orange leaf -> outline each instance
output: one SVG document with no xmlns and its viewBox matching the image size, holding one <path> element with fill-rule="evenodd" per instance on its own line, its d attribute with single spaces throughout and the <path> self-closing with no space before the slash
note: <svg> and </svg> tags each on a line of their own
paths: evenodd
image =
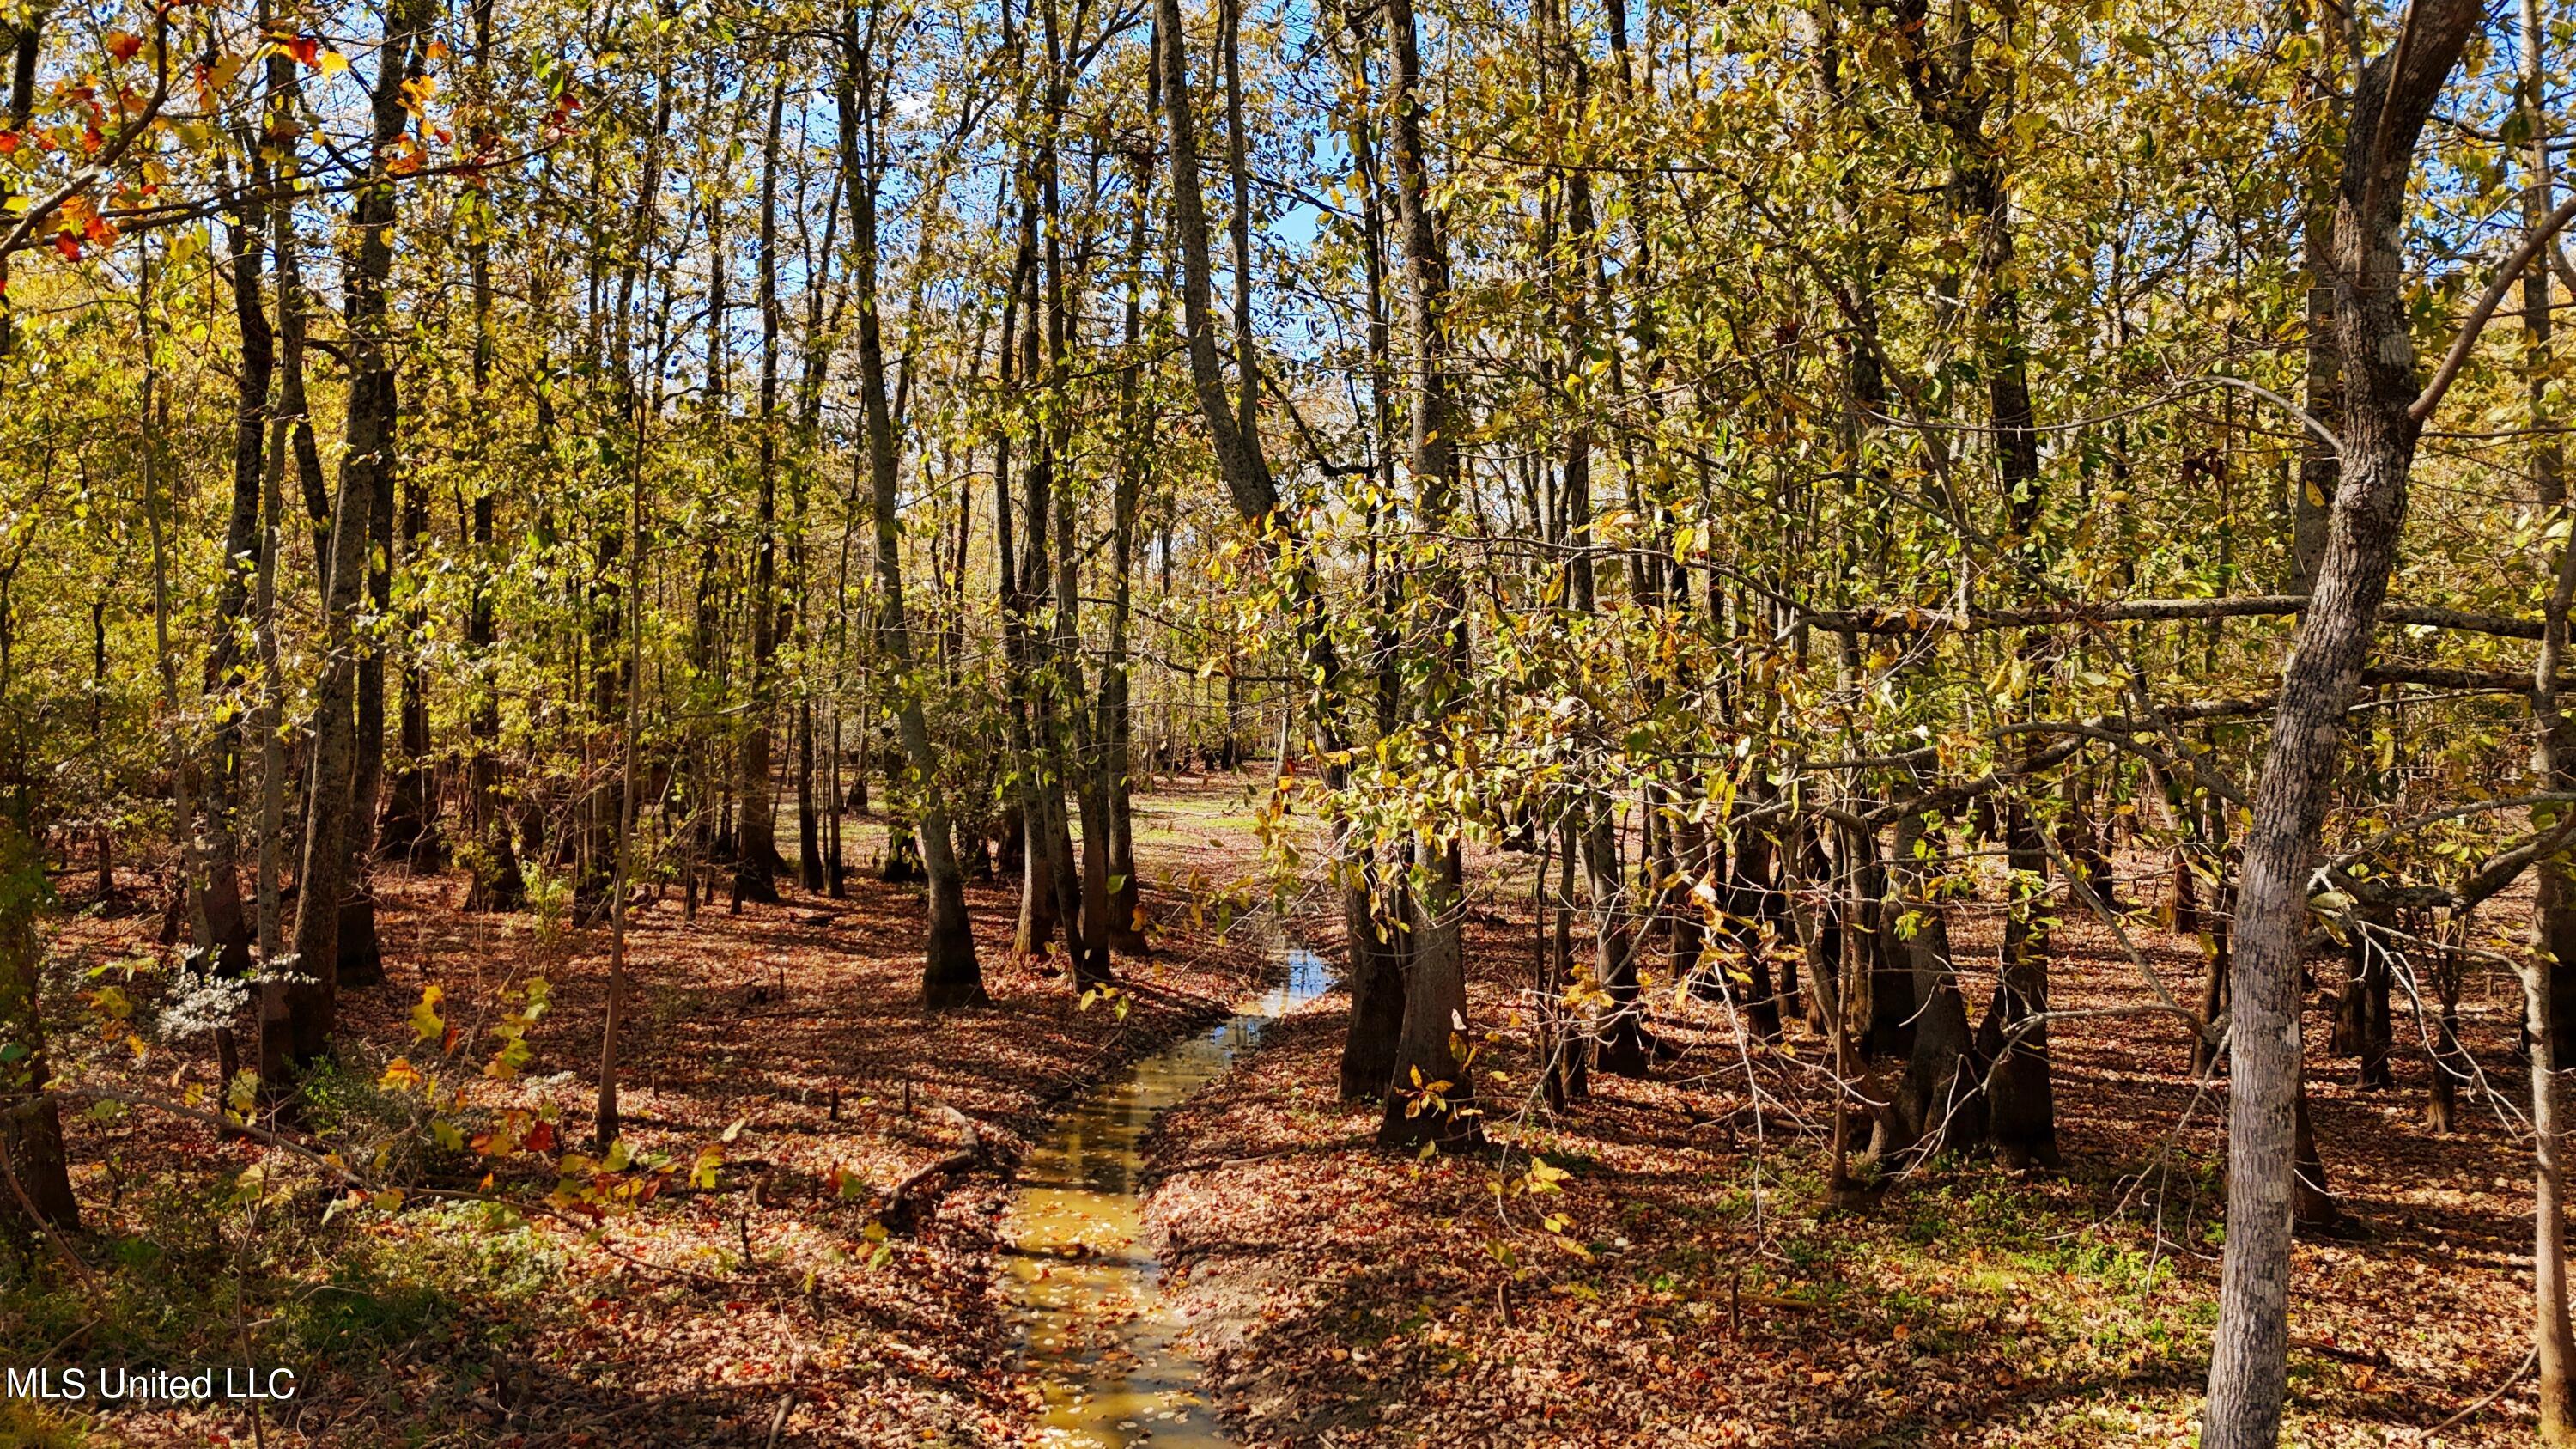
<svg viewBox="0 0 2576 1449">
<path fill-rule="evenodd" d="M 131 60 L 140 50 L 143 42 L 139 36 L 123 31 L 114 31 L 107 37 L 107 49 L 119 61 Z"/>
</svg>

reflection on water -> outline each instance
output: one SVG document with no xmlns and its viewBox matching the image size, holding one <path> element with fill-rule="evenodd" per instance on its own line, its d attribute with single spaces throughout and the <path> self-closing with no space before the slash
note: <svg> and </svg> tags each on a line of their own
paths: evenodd
<svg viewBox="0 0 2576 1449">
<path fill-rule="evenodd" d="M 1012 1291 L 1027 1359 L 1044 1386 L 1046 1442 L 1068 1446 L 1203 1446 L 1225 1444 L 1197 1387 L 1198 1365 L 1175 1345 L 1183 1324 L 1163 1300 L 1163 1266 L 1142 1246 L 1138 1192 L 1143 1140 L 1156 1116 L 1224 1074 L 1236 1056 L 1256 1044 L 1265 1025 L 1330 987 L 1325 962 L 1310 950 L 1290 950 L 1286 980 L 1219 1026 L 1152 1056 L 1107 1080 L 1057 1125 L 1027 1159 L 1006 1234 Z"/>
</svg>

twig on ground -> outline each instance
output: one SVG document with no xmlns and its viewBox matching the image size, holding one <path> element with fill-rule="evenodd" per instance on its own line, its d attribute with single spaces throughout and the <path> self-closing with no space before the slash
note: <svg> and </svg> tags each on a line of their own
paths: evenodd
<svg viewBox="0 0 2576 1449">
<path fill-rule="evenodd" d="M 2536 1361 L 2538 1346 L 2536 1342 L 2518 1367 L 2485 1396 L 2421 1433 L 2418 1442 L 2429 1442 L 2435 1436 L 2475 1415 L 2496 1401 L 2531 1369 Z"/>
</svg>

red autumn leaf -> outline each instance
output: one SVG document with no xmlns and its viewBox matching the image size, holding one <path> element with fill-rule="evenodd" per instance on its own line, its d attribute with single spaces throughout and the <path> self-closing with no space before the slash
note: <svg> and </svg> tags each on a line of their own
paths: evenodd
<svg viewBox="0 0 2576 1449">
<path fill-rule="evenodd" d="M 131 60 L 141 50 L 142 42 L 140 37 L 128 32 L 116 31 L 110 33 L 106 41 L 108 51 L 119 61 Z"/>
<path fill-rule="evenodd" d="M 556 1132 L 553 1123 L 539 1122 L 525 1137 L 524 1144 L 530 1151 L 549 1152 L 554 1150 L 557 1144 Z"/>
<path fill-rule="evenodd" d="M 318 65 L 319 47 L 318 37 L 307 35 L 287 40 L 286 45 L 291 54 L 304 66 L 311 67 Z"/>
<path fill-rule="evenodd" d="M 15 152 L 21 144 L 21 135 L 16 130 L 0 130 L 0 155 L 7 155 Z"/>
<path fill-rule="evenodd" d="M 57 233 L 54 239 L 54 246 L 64 259 L 70 261 L 77 261 L 82 258 L 83 252 L 78 238 L 70 232 Z"/>
</svg>

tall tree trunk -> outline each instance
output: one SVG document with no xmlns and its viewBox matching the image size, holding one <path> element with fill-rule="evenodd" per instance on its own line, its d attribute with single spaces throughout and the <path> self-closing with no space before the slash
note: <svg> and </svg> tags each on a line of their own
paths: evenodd
<svg viewBox="0 0 2576 1449">
<path fill-rule="evenodd" d="M 1237 396 L 1227 397 L 1214 330 L 1210 239 L 1200 176 L 1198 139 L 1188 74 L 1188 47 L 1178 0 L 1157 0 L 1155 19 L 1156 72 L 1170 158 L 1175 229 L 1182 266 L 1183 321 L 1191 387 L 1238 518 L 1259 531 L 1275 562 L 1287 564 L 1297 636 L 1308 676 L 1315 680 L 1313 712 L 1319 754 L 1327 758 L 1326 785 L 1340 789 L 1347 768 L 1332 759 L 1343 746 L 1342 685 L 1321 586 L 1296 537 L 1292 520 L 1284 516 L 1260 438 L 1257 363 L 1249 339 L 1248 216 L 1237 257 Z M 1336 835 L 1346 923 L 1369 919 L 1372 927 L 1352 941 L 1353 1010 L 1340 1072 L 1346 1093 L 1356 1079 L 1375 1074 L 1367 1093 L 1385 1092 L 1395 1065 L 1394 1040 L 1400 1031 L 1396 985 L 1385 980 L 1395 954 L 1362 946 L 1387 935 L 1375 925 L 1373 879 L 1347 829 Z M 1239 681 L 1228 671 L 1224 760 L 1232 766 Z M 1373 361 L 1385 357 L 1383 324 L 1374 309 L 1369 327 Z M 1231 137 L 1243 135 L 1238 85 L 1230 95 Z M 1374 156 L 1364 141 L 1356 150 L 1365 176 Z M 1249 192 L 1248 173 L 1231 176 L 1238 198 Z M 1373 282 L 1379 267 L 1374 244 L 1370 258 Z M 1374 177 L 1369 212 L 1375 216 Z"/>
<path fill-rule="evenodd" d="M 286 413 L 283 390 L 265 420 L 270 434 L 263 463 L 261 528 L 256 577 L 257 643 L 263 678 L 251 726 L 260 746 L 256 930 L 257 960 L 263 967 L 281 960 L 286 950 L 282 892 L 286 850 L 284 836 L 288 766 L 284 741 L 284 690 L 280 667 L 277 590 L 285 508 L 285 476 L 294 420 Z M 262 221 L 269 229 L 278 257 L 280 316 L 285 316 L 287 281 L 293 276 L 291 223 L 285 201 L 273 199 L 263 210 Z M 217 1031 L 216 1045 L 223 1088 L 228 1094 L 242 1068 L 235 1024 L 229 1022 Z M 293 59 L 274 55 L 269 62 L 269 92 L 280 96 L 291 82 Z M 281 370 L 300 375 L 300 356 L 277 358 Z M 301 354 L 299 336 L 279 352 Z"/>
<path fill-rule="evenodd" d="M 1021 477 L 1020 522 L 1013 519 L 1007 468 L 1008 435 L 997 437 L 997 531 L 1006 655 L 1011 663 L 1009 696 L 1022 874 L 1013 953 L 1032 960 L 1046 953 L 1060 919 L 1070 937 L 1078 926 L 1073 908 L 1057 887 L 1069 860 L 1069 841 L 1061 851 L 1053 823 L 1061 808 L 1061 778 L 1051 776 L 1047 759 L 1053 744 L 1036 620 L 1051 578 L 1045 560 L 1051 526 L 1052 424 L 1039 427 Z M 1040 204 L 1045 151 L 1034 139 L 1026 145 L 1010 181 L 1018 194 L 1018 246 L 1003 316 L 1001 373 L 1007 388 L 1015 376 L 1020 388 L 1013 395 L 1024 410 L 1040 379 L 1042 326 Z M 1044 121 L 1029 114 L 1029 83 L 1041 79 L 1026 60 L 1025 30 L 1013 29 L 1010 7 L 1003 6 L 1004 48 L 1020 61 L 1016 106 L 1020 131 L 1035 138 Z M 1024 545 L 1015 556 L 1013 543 L 1024 534 Z M 1052 77 L 1042 78 L 1052 99 Z"/>
<path fill-rule="evenodd" d="M 183 911 L 190 924 L 192 944 L 202 953 L 218 947 L 207 914 L 201 869 L 206 852 L 197 811 L 201 761 L 192 748 L 180 693 L 179 674 L 171 632 L 173 609 L 169 539 L 174 503 L 164 490 L 167 479 L 162 440 L 169 436 L 169 413 L 159 353 L 151 333 L 150 320 L 161 303 L 152 248 L 147 243 L 139 260 L 136 289 L 140 343 L 143 356 L 139 416 L 141 481 L 148 542 L 154 653 L 172 789 L 172 836 L 178 882 L 176 910 Z"/>
<path fill-rule="evenodd" d="M 2043 576 L 2049 548 L 2041 534 L 2042 479 L 2035 417 L 2028 381 L 2028 344 L 2021 321 L 2005 149 L 1987 134 L 1988 121 L 2013 90 L 2012 17 L 2003 17 L 1991 75 L 1976 54 L 1982 32 L 1961 23 L 1935 35 L 1926 0 L 1899 0 L 1894 15 L 1913 37 L 1899 60 L 1923 122 L 1948 131 L 1954 152 L 1945 198 L 1954 217 L 1977 230 L 1972 276 L 1985 295 L 1975 317 L 1977 364 L 1987 384 L 1989 420 L 2005 512 L 2001 560 L 2027 583 Z M 1996 988 L 1979 1031 L 1979 1048 L 1992 1057 L 1987 1071 L 1992 1139 L 2010 1165 L 2058 1167 L 2046 1018 L 2049 982 L 2048 857 L 2042 826 L 2023 794 L 2005 801 L 2003 829 L 2010 879 Z M 2037 630 L 2024 630 L 2014 643 L 2023 717 L 2036 717 L 2056 654 L 2055 642 Z"/>
<path fill-rule="evenodd" d="M 1346 822 L 1338 827 L 1336 850 L 1342 874 L 1350 1016 L 1338 1069 L 1338 1090 L 1346 1101 L 1381 1096 L 1395 1068 L 1409 969 L 1409 938 L 1400 926 L 1410 906 L 1401 871 L 1388 873 L 1375 844 L 1353 838 L 1358 828 Z M 1394 487 L 1395 403 L 1386 225 L 1389 200 L 1381 177 L 1377 135 L 1369 119 L 1368 57 L 1364 42 L 1352 59 L 1353 101 L 1344 106 L 1344 127 L 1361 185 L 1366 322 L 1364 331 L 1369 399 L 1370 481 L 1390 498 Z M 1380 738 L 1395 732 L 1402 704 L 1401 660 L 1395 634 L 1403 574 L 1376 536 L 1381 507 L 1371 506 L 1367 566 L 1380 619 L 1376 638 L 1375 723 Z M 1329 727 L 1341 707 L 1339 686 L 1319 702 L 1318 715 Z M 1328 766 L 1327 783 L 1338 787 L 1348 780 L 1345 766 Z"/>
<path fill-rule="evenodd" d="M 1564 445 L 1561 491 L 1565 510 L 1569 608 L 1586 618 L 1596 610 L 1598 582 L 1592 550 L 1601 545 L 1594 533 L 1590 466 L 1593 441 L 1582 390 L 1594 346 L 1591 307 L 1591 259 L 1596 246 L 1589 171 L 1579 167 L 1564 175 L 1569 263 L 1560 269 L 1558 315 L 1565 342 L 1559 369 L 1565 391 L 1562 403 L 1572 420 Z M 1637 913 L 1628 891 L 1615 799 L 1596 779 L 1580 797 L 1584 820 L 1579 840 L 1593 930 L 1593 982 L 1612 999 L 1595 1044 L 1596 1066 L 1615 1076 L 1644 1077 L 1650 1064 L 1635 962 L 1639 943 L 1631 922 Z M 1585 62 L 1571 41 L 1559 0 L 1545 0 L 1540 11 L 1542 33 L 1549 52 L 1543 72 L 1567 74 L 1576 112 L 1583 112 L 1589 91 Z"/>
<path fill-rule="evenodd" d="M 360 218 L 360 244 L 344 258 L 344 327 L 353 345 L 347 421 L 344 430 L 344 470 L 355 465 L 367 490 L 365 551 L 361 558 L 370 614 L 381 619 L 391 613 L 391 568 L 394 557 L 394 504 L 400 467 L 399 399 L 391 317 L 392 233 L 399 201 L 394 149 L 409 121 L 407 86 L 423 72 L 426 30 L 435 17 L 416 0 L 386 0 L 385 41 L 371 98 L 374 132 L 369 188 L 360 193 L 357 210 L 378 205 L 381 219 Z M 365 987 L 384 980 L 371 877 L 378 844 L 378 815 L 385 751 L 385 658 L 381 643 L 364 632 L 354 632 L 356 713 L 349 769 L 348 876 L 344 883 L 336 962 L 337 986 Z"/>
<path fill-rule="evenodd" d="M 776 876 L 785 866 L 776 846 L 772 746 L 778 692 L 775 661 L 779 614 L 776 403 L 778 390 L 780 311 L 777 259 L 777 183 L 787 78 L 783 64 L 772 89 L 764 144 L 759 235 L 759 296 L 761 343 L 758 406 L 758 526 L 749 614 L 751 636 L 749 706 L 738 761 L 737 791 L 741 803 L 735 830 L 736 863 L 732 902 L 777 900 Z"/>
<path fill-rule="evenodd" d="M 2050 981 L 2049 860 L 2041 825 L 2025 795 L 2015 792 L 2006 804 L 2004 835 L 2011 880 L 1996 989 L 1980 1036 L 1993 1061 L 1987 1072 L 1991 1138 L 2007 1166 L 2059 1168 L 2047 1020 Z M 2000 476 L 2008 510 L 2004 546 L 2027 555 L 2034 573 L 2042 566 L 2040 462 L 2027 376 L 2027 350 L 2019 319 L 2014 242 L 2000 161 L 1977 153 L 1954 181 L 1961 210 L 1980 218 L 1985 234 L 1978 270 L 1988 288 L 1981 339 Z M 2041 714 L 2045 677 L 2055 657 L 2054 640 L 2026 630 L 2015 644 L 2018 666 L 2028 672 L 2021 705 L 2026 718 Z"/>
<path fill-rule="evenodd" d="M 1149 157 L 1140 156 L 1133 172 L 1122 349 L 1127 360 L 1120 373 L 1119 422 L 1121 449 L 1112 502 L 1112 591 L 1107 643 L 1098 689 L 1099 782 L 1105 796 L 1108 849 L 1105 924 L 1108 948 L 1122 954 L 1142 955 L 1150 948 L 1140 916 L 1132 817 L 1133 763 L 1129 644 L 1137 515 L 1151 465 L 1150 443 L 1139 400 L 1144 274 L 1152 170 Z"/>
<path fill-rule="evenodd" d="M 1081 936 L 1081 875 L 1073 847 L 1065 796 L 1069 780 L 1067 721 L 1058 707 L 1065 658 L 1057 632 L 1039 626 L 1052 601 L 1058 609 L 1058 573 L 1051 560 L 1056 514 L 1058 428 L 1051 418 L 1039 422 L 1030 463 L 1023 471 L 1019 591 L 1024 669 L 1020 678 L 1029 725 L 1029 748 L 1021 766 L 1025 781 L 1022 805 L 1027 854 L 1023 914 L 1062 925 L 1078 976 L 1086 967 Z M 1059 321 L 1040 300 L 1049 272 L 1033 263 L 1031 304 L 1023 319 L 1021 371 L 1032 385 L 1051 378 L 1040 338 Z M 1036 159 L 1040 180 L 1032 190 L 1031 215 L 1044 187 L 1045 152 L 1041 147 Z"/>
<path fill-rule="evenodd" d="M 369 174 L 354 203 L 355 238 L 346 269 L 344 315 L 352 367 L 343 459 L 326 560 L 325 661 L 316 699 L 292 973 L 263 981 L 261 1004 L 261 1078 L 266 1091 L 282 1094 L 304 1068 L 330 1049 L 343 970 L 353 962 L 374 963 L 373 916 L 361 876 L 362 823 L 371 824 L 372 796 L 360 798 L 363 723 L 355 709 L 360 681 L 355 615 L 374 531 L 371 520 L 392 464 L 394 396 L 387 299 L 397 198 L 389 169 L 408 118 L 403 86 L 417 74 L 428 15 L 425 0 L 389 0 L 372 99 L 372 139 Z M 298 308 L 292 323 L 300 351 L 302 300 L 282 274 L 279 302 Z M 289 368 L 290 403 L 301 406 L 300 369 Z"/>
<path fill-rule="evenodd" d="M 686 737 L 686 816 L 683 874 L 683 918 L 694 922 L 702 897 L 711 902 L 715 891 L 710 866 L 717 853 L 725 773 L 719 732 L 703 720 L 693 719 Z M 731 316 L 726 194 L 731 190 L 730 154 L 719 160 L 718 182 L 709 200 L 710 259 L 708 266 L 706 334 L 706 386 L 701 412 L 711 447 L 723 448 L 731 431 L 729 325 Z M 723 635 L 722 560 L 716 519 L 698 520 L 691 632 L 685 657 L 694 697 L 711 702 L 724 697 L 726 650 Z M 708 82 L 711 95 L 720 82 L 712 73 Z"/>
<path fill-rule="evenodd" d="M 300 473 L 309 465 L 318 475 L 319 463 L 306 410 L 302 360 L 305 334 L 292 214 L 297 152 L 292 140 L 279 143 L 278 195 L 266 209 L 275 270 L 277 395 L 271 411 L 271 438 L 265 465 L 263 539 L 258 579 L 262 661 L 266 674 L 257 726 L 262 742 L 258 957 L 263 968 L 282 961 L 287 948 L 287 925 L 283 918 L 283 891 L 287 843 L 284 838 L 289 767 L 284 746 L 284 692 L 280 675 L 277 604 L 287 468 L 291 454 Z M 283 53 L 268 57 L 267 88 L 275 103 L 290 104 L 298 84 L 295 60 Z M 218 1054 L 227 1058 L 227 1089 L 238 1066 L 238 1047 L 227 1050 L 219 1039 Z"/>
<path fill-rule="evenodd" d="M 884 162 L 878 140 L 873 50 L 878 12 L 871 2 L 864 27 L 857 7 L 846 16 L 844 42 L 847 61 L 840 80 L 841 147 L 853 212 L 853 281 L 858 311 L 858 341 L 878 579 L 883 598 L 880 646 L 892 677 L 899 736 L 915 781 L 913 816 L 930 889 L 922 999 L 930 1010 L 982 1004 L 987 1000 L 968 917 L 939 757 L 915 680 L 902 577 L 897 440 L 889 404 L 879 308 L 879 237 L 877 203 Z"/>
<path fill-rule="evenodd" d="M 1426 834 L 1414 846 L 1416 889 L 1411 903 L 1412 965 L 1394 1075 L 1388 1086 L 1377 1141 L 1390 1148 L 1434 1142 L 1447 1151 L 1481 1146 L 1483 1137 L 1468 1060 L 1463 920 L 1465 907 L 1457 838 Z M 1458 502 L 1460 466 L 1448 389 L 1447 269 L 1432 208 L 1422 118 L 1425 107 L 1413 0 L 1389 0 L 1383 14 L 1392 49 L 1391 135 L 1414 355 L 1410 444 L 1420 526 L 1435 531 L 1448 527 Z M 1442 558 L 1417 571 L 1417 585 L 1425 602 L 1434 658 L 1416 726 L 1435 736 L 1455 704 L 1465 661 L 1463 587 L 1454 564 Z M 1422 1094 L 1441 1080 L 1450 1083 L 1435 1105 Z"/>
<path fill-rule="evenodd" d="M 245 778 L 246 712 L 235 697 L 248 685 L 250 646 L 262 627 L 253 607 L 252 584 L 268 565 L 261 525 L 261 500 L 266 471 L 266 436 L 275 365 L 273 332 L 267 318 L 261 276 L 268 217 L 269 166 L 255 153 L 249 160 L 246 184 L 227 208 L 235 320 L 241 343 L 234 424 L 233 487 L 225 540 L 225 565 L 218 583 L 212 642 L 205 663 L 205 689 L 218 703 L 205 785 L 205 851 L 202 899 L 222 975 L 239 979 L 250 967 L 250 926 L 243 912 L 239 879 L 241 788 Z"/>
<path fill-rule="evenodd" d="M 1055 534 L 1052 629 L 1053 664 L 1043 691 L 1055 784 L 1048 794 L 1060 855 L 1059 908 L 1068 924 L 1075 985 L 1085 988 L 1111 980 L 1106 924 L 1109 831 L 1106 794 L 1100 787 L 1098 749 L 1087 710 L 1081 652 L 1079 574 L 1082 556 L 1075 529 L 1076 494 L 1069 478 L 1057 478 L 1056 470 L 1071 451 L 1071 426 L 1063 396 L 1075 318 L 1069 307 L 1065 272 L 1059 143 L 1067 100 L 1066 65 L 1055 0 L 1044 0 L 1042 15 L 1047 56 L 1046 111 L 1041 137 L 1039 182 L 1044 214 L 1044 268 L 1047 376 L 1057 404 L 1044 413 L 1040 461 L 1051 485 Z M 1083 824 L 1079 861 L 1075 856 L 1063 798 L 1069 788 Z M 1041 521 L 1031 514 L 1032 537 Z"/>
<path fill-rule="evenodd" d="M 495 489 L 488 485 L 475 489 L 471 522 L 471 593 L 468 605 L 467 642 L 474 666 L 468 785 L 475 852 L 467 909 L 513 911 L 524 903 L 524 885 L 501 795 L 499 687 L 495 674 L 497 637 L 491 578 L 501 562 L 496 554 Z M 496 348 L 488 225 L 476 223 L 470 229 L 466 247 L 473 335 L 470 380 L 475 401 L 474 442 L 478 458 L 488 457 L 490 427 L 483 401 L 489 389 Z M 474 0 L 474 58 L 468 81 L 480 103 L 489 104 L 492 0 Z M 468 142 L 478 154 L 496 142 L 479 112 Z"/>
<path fill-rule="evenodd" d="M 2569 1381 L 2576 1368 L 2576 1331 L 2571 1331 L 2565 1216 L 2562 1056 L 2576 1041 L 2576 854 L 2563 850 L 2537 862 L 2532 957 L 2523 964 L 2534 1143 L 2534 1313 L 2541 1441 L 2550 1445 L 2576 1444 L 2576 1394 Z M 2576 510 L 2571 510 L 2549 389 L 2553 366 L 2550 270 L 2546 253 L 2534 257 L 2521 280 L 2528 426 L 2533 440 L 2530 466 L 2536 499 L 2564 524 L 2576 524 Z M 2559 680 L 2566 659 L 2571 605 L 2576 605 L 2576 540 L 2562 535 L 2535 673 L 2534 702 L 2542 790 L 2576 791 L 2576 727 L 2563 710 Z M 2528 134 L 2523 211 L 2526 226 L 2537 233 L 2554 206 L 2544 64 L 2547 34 L 2538 0 L 2520 0 L 2520 106 Z M 2535 828 L 2545 828 L 2567 807 L 2533 811 Z"/>
<path fill-rule="evenodd" d="M 2312 599 L 2283 678 L 2244 852 L 2230 1036 L 2229 1199 L 2218 1325 L 2203 1420 L 2203 1449 L 2268 1449 L 2277 1441 L 2285 1388 L 2296 1112 L 2300 1096 L 2300 957 L 2308 915 L 2306 890 L 2329 792 L 2339 764 L 2342 725 L 2385 594 L 2406 510 L 2408 476 L 2422 423 L 2413 413 L 2419 386 L 2406 307 L 2403 218 L 2416 141 L 2484 8 L 2470 0 L 2418 0 L 2392 49 L 2366 66 L 2355 89 L 2336 221 L 2335 302 L 2347 402 L 2339 433 L 2344 470 Z"/>
</svg>

